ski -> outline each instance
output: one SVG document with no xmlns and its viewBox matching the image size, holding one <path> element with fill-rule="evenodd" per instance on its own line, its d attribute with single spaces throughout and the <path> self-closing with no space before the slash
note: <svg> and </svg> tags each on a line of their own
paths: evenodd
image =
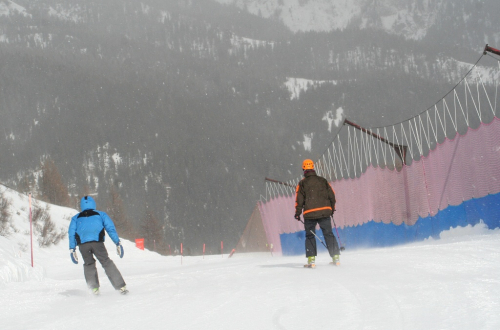
<svg viewBox="0 0 500 330">
<path fill-rule="evenodd" d="M 316 268 L 316 264 L 306 264 L 302 267 L 307 268 Z M 329 265 L 338 267 L 340 266 L 340 262 L 330 262 Z"/>
</svg>

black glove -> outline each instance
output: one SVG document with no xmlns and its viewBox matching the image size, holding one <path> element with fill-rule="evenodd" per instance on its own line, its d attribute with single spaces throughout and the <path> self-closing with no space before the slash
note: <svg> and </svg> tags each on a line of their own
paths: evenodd
<svg viewBox="0 0 500 330">
<path fill-rule="evenodd" d="M 298 221 L 301 221 L 300 216 L 300 214 L 295 214 L 294 218 Z"/>
</svg>

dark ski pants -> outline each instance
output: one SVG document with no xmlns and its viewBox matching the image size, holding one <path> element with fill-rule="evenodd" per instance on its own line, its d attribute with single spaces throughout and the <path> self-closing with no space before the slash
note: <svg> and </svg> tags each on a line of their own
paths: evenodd
<svg viewBox="0 0 500 330">
<path fill-rule="evenodd" d="M 104 269 L 106 274 L 114 288 L 117 290 L 126 285 L 119 271 L 113 261 L 109 258 L 108 253 L 103 242 L 87 242 L 79 245 L 79 249 L 84 261 L 84 273 L 85 279 L 89 288 L 99 288 L 99 282 L 95 259 L 94 256 L 98 259 Z"/>
<path fill-rule="evenodd" d="M 312 219 L 305 219 L 304 224 L 306 235 L 305 245 L 306 253 L 306 257 L 315 256 L 317 255 L 317 245 L 316 238 L 312 232 L 316 233 L 315 232 L 315 228 L 318 223 L 323 233 L 324 238 L 330 255 L 332 257 L 335 255 L 340 255 L 339 247 L 335 236 L 334 235 L 332 229 L 331 220 L 328 216 L 328 218 Z"/>
</svg>

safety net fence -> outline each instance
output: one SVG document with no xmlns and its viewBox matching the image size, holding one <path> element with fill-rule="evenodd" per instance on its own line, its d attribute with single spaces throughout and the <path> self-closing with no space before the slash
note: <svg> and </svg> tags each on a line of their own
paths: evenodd
<svg viewBox="0 0 500 330">
<path fill-rule="evenodd" d="M 316 172 L 329 180 L 336 194 L 337 204 L 333 220 L 341 243 L 353 247 L 387 246 L 439 236 L 440 231 L 454 227 L 483 222 L 490 228 L 500 227 L 500 111 L 499 107 L 500 51 L 487 46 L 483 55 L 457 85 L 433 106 L 406 121 L 386 127 L 364 128 L 346 119 L 343 126 L 326 152 L 315 163 Z M 266 193 L 257 205 L 263 228 L 260 232 L 275 251 L 285 254 L 303 254 L 304 229 L 302 224 L 294 219 L 295 188 L 301 178 L 286 182 L 266 181 Z M 496 65 L 487 67 L 478 65 L 485 54 L 496 60 Z"/>
</svg>

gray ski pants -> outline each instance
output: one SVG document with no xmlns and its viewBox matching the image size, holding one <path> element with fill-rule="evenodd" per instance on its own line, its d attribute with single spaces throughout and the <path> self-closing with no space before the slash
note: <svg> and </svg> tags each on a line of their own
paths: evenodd
<svg viewBox="0 0 500 330">
<path fill-rule="evenodd" d="M 84 261 L 84 273 L 85 279 L 89 288 L 99 288 L 99 282 L 95 259 L 94 256 L 98 259 L 104 269 L 106 274 L 114 288 L 117 290 L 126 285 L 122 276 L 113 261 L 109 258 L 108 253 L 103 242 L 87 242 L 79 245 L 79 249 Z"/>
</svg>

